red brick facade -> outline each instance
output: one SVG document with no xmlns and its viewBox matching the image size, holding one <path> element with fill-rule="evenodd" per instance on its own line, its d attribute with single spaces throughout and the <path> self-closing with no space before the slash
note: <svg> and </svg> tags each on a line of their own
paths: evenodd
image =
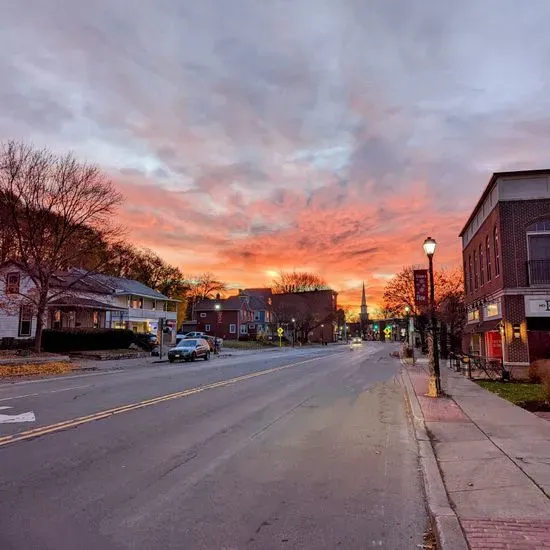
<svg viewBox="0 0 550 550">
<path fill-rule="evenodd" d="M 463 249 L 463 261 L 465 281 L 465 302 L 469 312 L 469 321 L 466 326 L 465 351 L 472 351 L 472 345 L 481 355 L 491 355 L 499 345 L 490 345 L 494 340 L 501 341 L 503 361 L 511 366 L 528 365 L 532 356 L 536 355 L 532 345 L 534 341 L 544 340 L 544 330 L 548 329 L 548 337 L 550 346 L 550 318 L 535 318 L 537 333 L 531 339 L 531 354 L 529 344 L 530 322 L 525 309 L 526 296 L 550 296 L 550 285 L 530 285 L 528 268 L 529 256 L 527 229 L 537 222 L 550 219 L 550 198 L 521 198 L 522 188 L 521 177 L 526 174 L 533 180 L 533 174 L 523 173 L 495 174 L 462 233 L 463 240 L 469 236 L 469 240 Z M 473 235 L 468 231 L 480 216 L 486 216 Z M 540 173 L 534 175 L 541 178 L 542 189 L 550 174 Z M 496 188 L 501 180 L 511 179 L 503 191 Z M 489 306 L 493 315 L 487 318 Z M 479 311 L 479 320 L 474 315 L 474 311 Z M 518 195 L 517 201 L 509 199 Z M 498 244 L 495 248 L 495 235 Z M 488 198 L 492 194 L 496 199 Z"/>
</svg>

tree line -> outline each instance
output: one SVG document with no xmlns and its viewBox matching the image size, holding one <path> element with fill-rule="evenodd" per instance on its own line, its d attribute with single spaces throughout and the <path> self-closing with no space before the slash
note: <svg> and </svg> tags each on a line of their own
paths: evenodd
<svg viewBox="0 0 550 550">
<path fill-rule="evenodd" d="M 170 264 L 150 249 L 136 247 L 125 239 L 125 228 L 118 225 L 116 213 L 124 200 L 109 178 L 95 165 L 80 161 L 71 153 L 57 154 L 46 148 L 38 148 L 24 142 L 8 141 L 0 145 L 0 264 L 10 260 L 17 261 L 22 271 L 34 283 L 30 289 L 20 289 L 18 298 L 23 298 L 32 308 L 37 320 L 36 347 L 40 351 L 42 330 L 48 305 L 95 272 L 111 276 L 136 280 L 179 302 L 178 313 L 178 326 L 191 315 L 196 304 L 201 300 L 225 294 L 228 289 L 227 284 L 208 272 L 197 275 L 185 275 L 179 267 Z M 325 279 L 315 274 L 305 272 L 281 273 L 272 281 L 271 287 L 275 293 L 301 292 L 328 288 Z M 81 268 L 80 273 L 63 290 L 54 286 L 55 274 L 72 268 Z M 0 306 L 6 310 L 15 305 L 2 296 Z"/>
</svg>

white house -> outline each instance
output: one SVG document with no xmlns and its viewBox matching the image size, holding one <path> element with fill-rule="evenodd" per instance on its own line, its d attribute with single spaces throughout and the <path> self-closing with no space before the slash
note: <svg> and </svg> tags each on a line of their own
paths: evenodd
<svg viewBox="0 0 550 550">
<path fill-rule="evenodd" d="M 167 325 L 175 329 L 177 317 L 176 308 L 177 301 L 172 300 L 160 293 L 136 281 L 93 273 L 88 273 L 75 268 L 68 271 L 56 273 L 52 280 L 48 306 L 44 322 L 46 327 L 60 330 L 78 328 L 86 329 L 125 328 L 140 332 L 158 332 L 159 318 L 164 318 Z M 36 328 L 35 310 L 31 301 L 35 293 L 35 285 L 17 262 L 6 262 L 0 266 L 0 337 L 29 338 L 34 336 Z"/>
</svg>

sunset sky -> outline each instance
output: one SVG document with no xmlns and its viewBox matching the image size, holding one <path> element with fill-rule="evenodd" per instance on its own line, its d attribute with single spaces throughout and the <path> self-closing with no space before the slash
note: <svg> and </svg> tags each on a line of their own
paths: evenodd
<svg viewBox="0 0 550 550">
<path fill-rule="evenodd" d="M 236 288 L 265 285 L 281 268 L 320 272 L 340 294 L 340 302 L 359 306 L 361 280 L 367 281 L 369 304 L 378 304 L 385 281 L 403 265 L 424 263 L 421 244 L 428 234 L 437 239 L 436 264 L 450 267 L 459 264 L 459 232 L 493 170 L 550 167 L 550 1 L 489 0 L 93 0 L 0 0 L 0 139 L 18 138 L 61 151 L 73 149 L 80 158 L 99 163 L 126 196 L 121 217 L 133 242 L 150 248 L 189 274 L 209 270 Z"/>
</svg>

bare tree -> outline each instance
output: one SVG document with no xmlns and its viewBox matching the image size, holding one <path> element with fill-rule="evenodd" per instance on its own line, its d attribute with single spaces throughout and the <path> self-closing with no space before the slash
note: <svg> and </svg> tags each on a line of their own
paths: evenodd
<svg viewBox="0 0 550 550">
<path fill-rule="evenodd" d="M 314 273 L 293 271 L 289 273 L 285 272 L 280 272 L 277 277 L 272 281 L 272 289 L 274 293 L 287 293 L 302 292 L 320 290 L 327 290 L 330 288 L 324 278 Z"/>
<path fill-rule="evenodd" d="M 98 258 L 98 262 L 104 262 L 104 257 L 97 248 L 116 238 L 120 231 L 113 223 L 113 213 L 123 199 L 97 166 L 80 162 L 71 154 L 59 156 L 46 149 L 39 149 L 20 142 L 10 141 L 0 146 L 0 195 L 3 199 L 1 224 L 13 240 L 11 256 L 18 261 L 24 275 L 32 281 L 33 291 L 23 296 L 36 312 L 37 323 L 35 344 L 37 351 L 41 348 L 43 324 L 48 303 L 70 289 L 52 289 L 52 280 L 56 272 L 80 264 L 83 257 Z M 83 271 L 81 277 L 75 279 L 73 284 L 86 277 L 87 272 Z M 89 267 L 100 269 L 98 265 Z"/>
<path fill-rule="evenodd" d="M 197 304 L 202 300 L 215 297 L 218 294 L 223 295 L 227 290 L 227 285 L 218 279 L 211 273 L 206 272 L 187 280 L 188 287 L 187 296 L 190 309 L 191 318 L 194 319 L 195 308 Z"/>
</svg>

